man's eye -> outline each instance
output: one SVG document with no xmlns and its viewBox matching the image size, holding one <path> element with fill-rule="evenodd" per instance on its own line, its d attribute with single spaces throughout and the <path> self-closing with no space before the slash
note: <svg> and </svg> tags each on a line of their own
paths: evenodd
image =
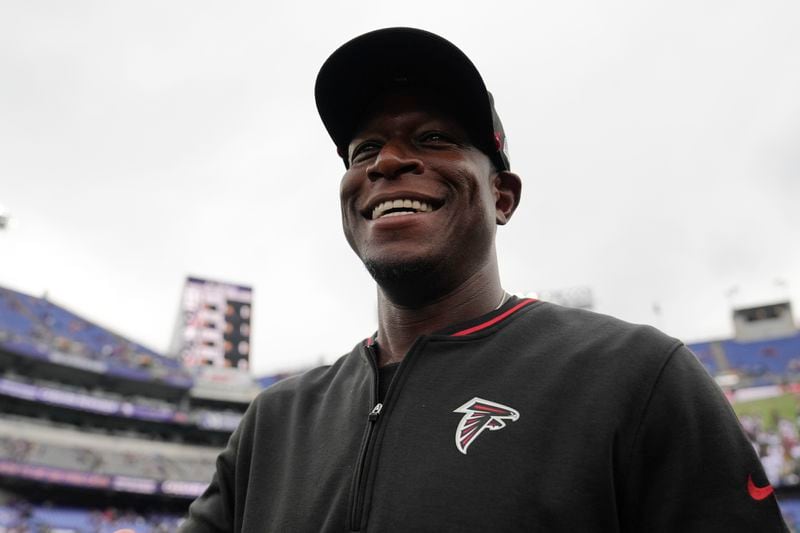
<svg viewBox="0 0 800 533">
<path fill-rule="evenodd" d="M 353 151 L 351 155 L 351 162 L 356 162 L 370 156 L 372 154 L 376 153 L 380 149 L 380 145 L 378 143 L 370 141 L 359 144 Z"/>
<path fill-rule="evenodd" d="M 448 136 L 441 132 L 434 131 L 424 133 L 420 138 L 420 141 L 424 143 L 451 143 L 453 142 Z"/>
</svg>

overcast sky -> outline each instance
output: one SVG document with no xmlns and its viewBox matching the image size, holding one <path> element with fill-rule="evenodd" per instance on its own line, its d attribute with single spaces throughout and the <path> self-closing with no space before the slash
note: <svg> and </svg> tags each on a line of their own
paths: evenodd
<svg viewBox="0 0 800 533">
<path fill-rule="evenodd" d="M 432 30 L 453 41 L 474 60 L 493 94 L 508 134 L 513 169 L 523 177 L 523 200 L 512 222 L 498 233 L 503 284 L 511 292 L 591 286 L 598 311 L 631 321 L 651 323 L 688 341 L 729 336 L 731 306 L 791 298 L 800 315 L 800 4 L 794 1 L 532 2 L 170 2 L 43 2 L 20 0 L 0 3 L 0 201 L 16 223 L 0 235 L 0 285 L 50 298 L 87 317 L 158 350 L 167 350 L 185 275 L 232 281 L 254 286 L 253 366 L 256 374 L 299 368 L 334 359 L 376 328 L 375 287 L 341 236 L 337 190 L 343 167 L 316 113 L 312 87 L 319 66 L 338 45 L 361 33 L 380 27 L 406 25 Z"/>
</svg>

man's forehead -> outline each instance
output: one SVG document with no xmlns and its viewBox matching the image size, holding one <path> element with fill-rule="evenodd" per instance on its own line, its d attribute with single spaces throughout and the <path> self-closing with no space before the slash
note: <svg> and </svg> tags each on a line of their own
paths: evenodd
<svg viewBox="0 0 800 533">
<path fill-rule="evenodd" d="M 466 128 L 459 116 L 458 111 L 441 96 L 422 90 L 410 90 L 405 89 L 388 92 L 380 95 L 367 105 L 355 131 L 354 138 L 360 137 L 364 131 L 372 129 L 381 125 L 388 119 L 404 117 L 423 122 L 436 122 L 449 129 L 458 131 L 466 136 Z"/>
</svg>

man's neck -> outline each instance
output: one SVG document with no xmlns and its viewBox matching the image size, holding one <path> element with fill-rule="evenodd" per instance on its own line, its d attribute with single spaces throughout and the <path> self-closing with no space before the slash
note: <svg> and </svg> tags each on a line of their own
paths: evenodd
<svg viewBox="0 0 800 533">
<path fill-rule="evenodd" d="M 478 317 L 493 310 L 501 303 L 505 293 L 501 286 L 496 264 L 492 262 L 486 269 L 478 272 L 447 294 L 422 306 L 411 308 L 396 304 L 389 299 L 383 291 L 378 290 L 378 311 L 379 315 L 378 342 L 378 366 L 402 361 L 411 346 L 419 336 L 432 333 L 451 325 Z"/>
</svg>

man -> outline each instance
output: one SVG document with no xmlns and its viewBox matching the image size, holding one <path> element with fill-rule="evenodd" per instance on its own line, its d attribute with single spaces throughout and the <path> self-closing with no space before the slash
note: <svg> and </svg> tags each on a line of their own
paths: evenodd
<svg viewBox="0 0 800 533">
<path fill-rule="evenodd" d="M 478 71 L 461 51 L 444 39 L 421 30 L 394 28 L 365 34 L 340 47 L 324 64 L 317 79 L 316 98 L 321 117 L 346 166 L 339 193 L 346 239 L 377 282 L 379 330 L 333 364 L 278 383 L 257 397 L 219 458 L 213 484 L 192 505 L 183 532 L 328 531 L 785 531 L 776 501 L 759 462 L 726 401 L 710 377 L 683 344 L 648 327 L 628 324 L 605 316 L 507 295 L 500 284 L 495 247 L 495 229 L 509 221 L 520 201 L 521 179 L 510 171 L 504 131 Z"/>
</svg>

